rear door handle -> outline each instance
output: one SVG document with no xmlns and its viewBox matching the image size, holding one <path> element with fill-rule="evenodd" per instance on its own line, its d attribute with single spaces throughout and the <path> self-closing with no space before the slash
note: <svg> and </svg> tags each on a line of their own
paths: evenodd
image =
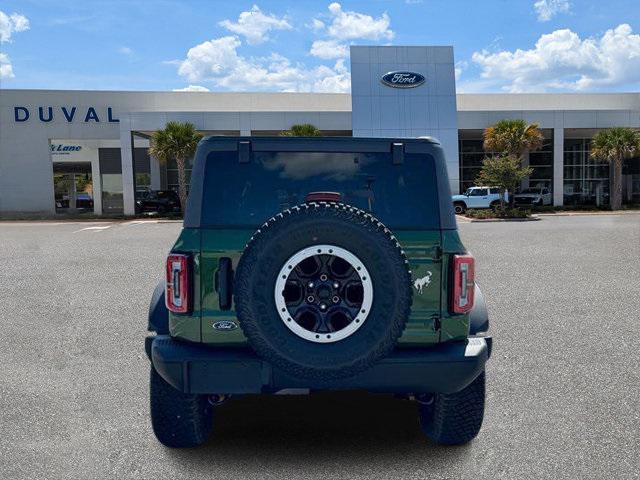
<svg viewBox="0 0 640 480">
<path fill-rule="evenodd" d="M 219 299 L 219 308 L 222 310 L 231 310 L 232 304 L 234 274 L 231 257 L 220 257 L 218 264 L 218 268 L 215 274 L 215 288 L 218 293 Z"/>
</svg>

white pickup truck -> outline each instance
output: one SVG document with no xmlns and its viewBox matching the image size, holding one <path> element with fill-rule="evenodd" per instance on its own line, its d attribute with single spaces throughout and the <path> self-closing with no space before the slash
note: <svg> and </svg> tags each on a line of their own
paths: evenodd
<svg viewBox="0 0 640 480">
<path fill-rule="evenodd" d="M 464 194 L 454 195 L 452 197 L 454 208 L 456 214 L 462 214 L 468 209 L 484 209 L 496 207 L 500 202 L 500 192 L 499 188 L 494 187 L 476 186 L 467 189 Z M 508 201 L 508 193 L 505 193 L 505 201 Z"/>
<path fill-rule="evenodd" d="M 517 205 L 531 205 L 535 206 L 552 205 L 552 195 L 548 188 L 542 187 L 535 187 L 533 188 L 528 188 L 519 193 L 514 195 L 514 203 Z"/>
</svg>

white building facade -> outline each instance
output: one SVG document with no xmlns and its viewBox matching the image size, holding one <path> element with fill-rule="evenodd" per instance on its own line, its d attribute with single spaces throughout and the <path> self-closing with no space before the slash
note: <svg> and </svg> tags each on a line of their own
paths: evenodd
<svg viewBox="0 0 640 480">
<path fill-rule="evenodd" d="M 640 128 L 640 93 L 592 94 L 456 94 L 453 47 L 351 47 L 352 93 L 344 94 L 282 93 L 144 92 L 0 90 L 0 217 L 25 214 L 52 215 L 59 213 L 91 212 L 98 215 L 134 215 L 136 191 L 175 189 L 178 180 L 175 165 L 163 165 L 148 156 L 149 136 L 171 120 L 192 122 L 204 135 L 275 135 L 297 123 L 312 123 L 326 135 L 388 137 L 434 136 L 441 141 L 445 154 L 453 193 L 471 186 L 485 155 L 482 149 L 482 130 L 501 119 L 520 118 L 539 125 L 546 139 L 543 148 L 524 159 L 535 171 L 523 186 L 546 186 L 553 191 L 554 204 L 602 204 L 608 201 L 609 167 L 589 159 L 590 139 L 601 129 L 617 126 Z M 640 204 L 640 161 L 629 161 L 624 170 L 624 200 Z"/>
</svg>

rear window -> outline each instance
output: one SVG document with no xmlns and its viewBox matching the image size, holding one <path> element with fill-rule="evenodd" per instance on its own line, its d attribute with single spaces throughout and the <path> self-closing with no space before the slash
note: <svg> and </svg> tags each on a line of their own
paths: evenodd
<svg viewBox="0 0 640 480">
<path fill-rule="evenodd" d="M 439 229 L 438 195 L 433 157 L 427 154 L 405 154 L 403 165 L 392 165 L 391 155 L 386 153 L 302 152 L 253 152 L 251 163 L 239 163 L 237 152 L 212 152 L 207 156 L 202 211 L 202 225 L 221 227 L 256 227 L 283 210 L 304 203 L 306 195 L 312 192 L 337 192 L 341 194 L 342 201 L 371 213 L 388 226 L 397 229 Z"/>
</svg>

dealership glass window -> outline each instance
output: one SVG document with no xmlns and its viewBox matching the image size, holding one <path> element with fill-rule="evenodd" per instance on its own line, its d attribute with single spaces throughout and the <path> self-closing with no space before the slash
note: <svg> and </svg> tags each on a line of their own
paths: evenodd
<svg viewBox="0 0 640 480">
<path fill-rule="evenodd" d="M 483 139 L 460 139 L 459 143 L 460 167 L 460 191 L 463 192 L 475 185 L 475 179 L 480 172 L 484 159 L 488 154 L 483 151 Z"/>
<path fill-rule="evenodd" d="M 604 205 L 609 203 L 609 165 L 600 161 L 590 159 L 590 152 L 591 138 L 581 139 L 565 139 L 564 146 L 564 205 L 581 205 L 585 204 L 598 205 Z"/>
<path fill-rule="evenodd" d="M 551 192 L 553 184 L 553 138 L 545 138 L 542 147 L 538 150 L 529 153 L 529 165 L 533 170 L 533 171 L 529 178 L 529 187 L 543 187 L 548 188 Z"/>
<path fill-rule="evenodd" d="M 102 190 L 102 205 L 104 214 L 122 214 L 124 210 L 123 205 L 123 186 L 121 166 L 121 154 L 119 148 L 99 148 L 100 178 Z"/>
<path fill-rule="evenodd" d="M 636 204 L 640 203 L 640 157 L 629 159 L 624 162 L 622 171 L 623 177 L 623 186 L 627 186 L 626 189 L 625 195 L 623 195 L 623 203 L 629 203 Z M 630 184 L 626 183 L 630 180 Z"/>
<path fill-rule="evenodd" d="M 134 156 L 136 192 L 142 192 L 150 190 L 151 184 L 150 163 L 150 159 L 147 148 L 134 148 L 133 154 Z"/>
<path fill-rule="evenodd" d="M 640 174 L 632 174 L 631 195 L 631 199 L 632 203 L 640 203 Z"/>
<path fill-rule="evenodd" d="M 459 141 L 460 171 L 460 191 L 464 191 L 468 188 L 475 185 L 475 179 L 480 172 L 485 157 L 494 155 L 494 152 L 485 152 L 483 149 L 483 140 L 479 138 L 472 139 L 462 138 Z M 529 179 L 529 184 L 533 187 L 537 186 L 552 189 L 553 183 L 553 139 L 550 135 L 549 138 L 545 138 L 542 147 L 537 151 L 529 153 L 529 165 L 533 168 L 533 172 Z"/>
</svg>

